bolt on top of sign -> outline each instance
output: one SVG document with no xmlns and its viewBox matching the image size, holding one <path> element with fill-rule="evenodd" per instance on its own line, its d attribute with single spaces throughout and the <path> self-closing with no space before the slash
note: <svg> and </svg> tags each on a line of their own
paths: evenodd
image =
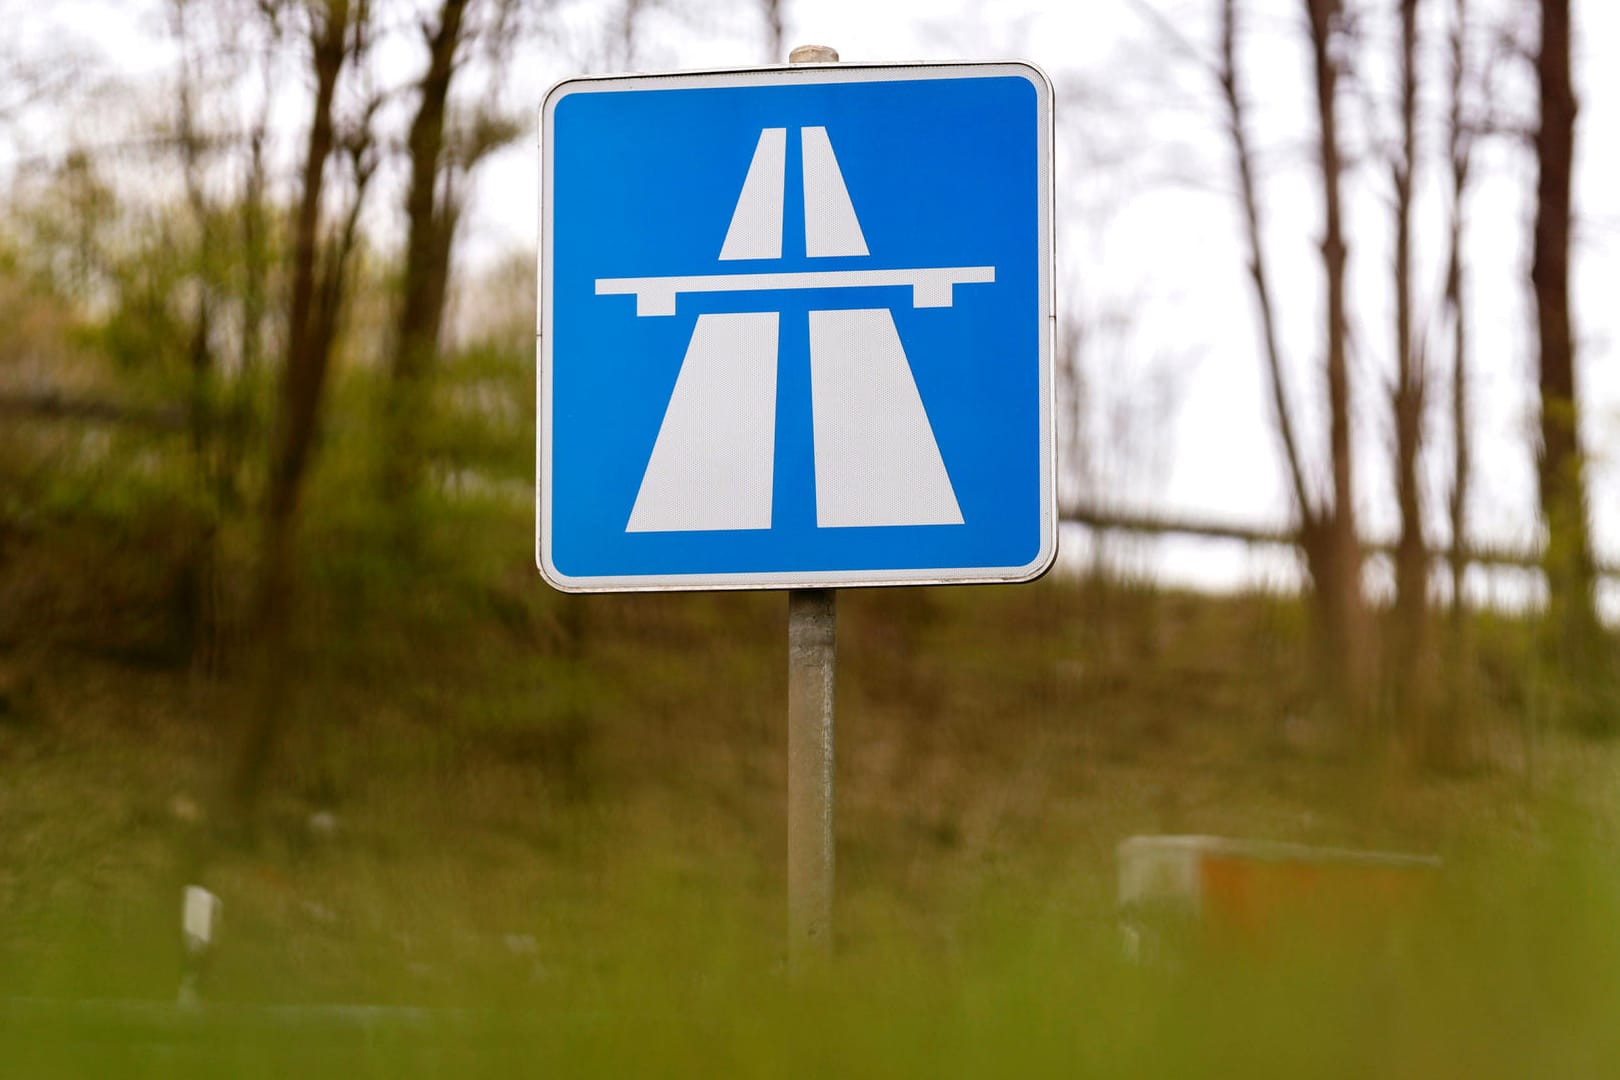
<svg viewBox="0 0 1620 1080">
<path fill-rule="evenodd" d="M 1052 412 L 1051 90 L 1043 75 L 1024 63 L 904 66 L 844 66 L 570 80 L 552 90 L 541 113 L 543 158 L 537 536 L 539 566 L 549 582 L 567 591 L 801 587 L 1032 580 L 1055 556 Z"/>
</svg>

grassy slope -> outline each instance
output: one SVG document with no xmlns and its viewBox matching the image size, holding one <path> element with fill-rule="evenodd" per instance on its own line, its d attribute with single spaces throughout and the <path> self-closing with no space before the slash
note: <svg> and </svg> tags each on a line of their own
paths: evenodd
<svg viewBox="0 0 1620 1080">
<path fill-rule="evenodd" d="M 1356 751 L 1313 711 L 1296 602 L 1268 597 L 1211 598 L 1056 578 L 1029 587 L 844 593 L 840 609 L 840 970 L 796 984 L 781 981 L 785 600 L 779 595 L 565 598 L 547 592 L 528 565 L 525 512 L 473 500 L 437 517 L 424 557 L 405 565 L 378 559 L 364 515 L 347 516 L 337 483 L 312 507 L 301 660 L 259 847 L 221 853 L 202 876 L 224 899 L 226 927 L 206 988 L 211 1001 L 510 1005 L 550 1026 L 486 1035 L 330 1036 L 381 1072 L 438 1061 L 448 1069 L 513 1046 L 588 1071 L 776 1073 L 791 1056 L 827 1070 L 862 1060 L 878 1071 L 987 1071 L 1024 1053 L 1033 1072 L 1084 1056 L 1103 1071 L 1186 1073 L 1191 1059 L 1245 1061 L 1288 1074 L 1322 1044 L 1357 1049 L 1334 1068 L 1401 1072 L 1429 1051 L 1428 1024 L 1475 1022 L 1480 1009 L 1516 1014 L 1502 1045 L 1541 1044 L 1552 1019 L 1577 1025 L 1564 1054 L 1612 1051 L 1582 1010 L 1614 999 L 1609 969 L 1579 936 L 1620 911 L 1590 852 L 1612 842 L 1614 753 L 1544 732 L 1531 769 L 1522 734 L 1528 688 L 1514 626 L 1481 626 L 1474 737 L 1482 767 L 1458 777 L 1423 774 L 1394 754 Z M 0 822 L 0 994 L 168 999 L 175 988 L 180 854 L 195 842 L 249 691 L 234 671 L 202 681 L 165 662 L 165 600 L 176 553 L 162 502 L 67 500 L 9 530 L 0 571 Z M 1202 832 L 1445 853 L 1464 885 L 1433 949 L 1387 958 L 1304 952 L 1296 964 L 1222 964 L 1168 985 L 1118 962 L 1112 919 L 1113 845 L 1139 832 Z M 180 1039 L 200 1061 L 250 1046 L 269 1072 L 299 1065 L 292 1039 L 227 1025 Z M 1468 979 L 1468 964 L 1492 965 L 1525 986 L 1496 991 Z M 1281 1021 L 1300 1030 L 1257 1049 L 1240 1032 Z M 1487 1037 L 1478 1059 L 1515 1075 L 1516 1059 Z M 103 1047 L 127 1048 L 119 1022 L 97 1021 Z M 1546 892 L 1547 868 L 1568 866 L 1570 886 Z M 336 816 L 330 834 L 309 825 L 319 810 Z"/>
</svg>

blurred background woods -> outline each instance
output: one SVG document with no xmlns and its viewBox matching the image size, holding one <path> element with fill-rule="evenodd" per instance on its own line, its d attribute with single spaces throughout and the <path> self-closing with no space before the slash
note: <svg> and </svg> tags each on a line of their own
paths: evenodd
<svg viewBox="0 0 1620 1080">
<path fill-rule="evenodd" d="M 1578 77 L 1602 64 L 1581 20 L 1609 16 L 1568 0 L 1122 0 L 1116 5 L 897 5 L 867 40 L 808 0 L 155 0 L 16 7 L 0 85 L 0 752 L 14 848 L 2 862 L 30 868 L 81 807 L 80 851 L 118 835 L 120 879 L 190 880 L 217 847 L 302 852 L 309 813 L 341 808 L 378 860 L 405 819 L 444 862 L 468 834 L 515 837 L 501 856 L 547 866 L 620 812 L 779 857 L 780 598 L 569 598 L 549 593 L 532 570 L 534 243 L 534 115 L 543 88 L 574 72 L 777 62 L 792 43 L 825 37 L 850 60 L 1025 55 L 1048 68 L 1059 93 L 1059 423 L 1065 555 L 1050 580 L 1021 590 L 866 594 L 851 602 L 844 671 L 862 725 L 847 754 L 852 873 L 907 889 L 900 850 L 990 857 L 1015 825 L 1097 857 L 1130 829 L 1253 829 L 1305 839 L 1431 841 L 1457 825 L 1423 787 L 1440 775 L 1475 777 L 1479 806 L 1537 777 L 1556 744 L 1617 729 L 1614 563 L 1614 312 L 1615 184 L 1576 181 L 1595 128 Z M 1358 800 L 1314 817 L 1311 780 L 1349 760 L 1402 763 L 1419 787 L 1381 818 Z M 1254 758 L 1289 795 L 1260 810 L 1228 785 L 1198 803 L 1176 768 Z M 24 927 L 66 865 L 15 872 L 0 900 Z M 505 904 L 542 871 L 506 868 L 489 903 Z"/>
</svg>

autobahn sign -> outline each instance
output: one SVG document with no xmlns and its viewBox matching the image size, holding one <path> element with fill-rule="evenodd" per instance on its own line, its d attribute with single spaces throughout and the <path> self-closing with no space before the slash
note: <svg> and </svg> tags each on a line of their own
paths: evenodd
<svg viewBox="0 0 1620 1080">
<path fill-rule="evenodd" d="M 1049 567 L 1056 553 L 1053 416 L 1052 92 L 1046 77 L 1025 63 L 898 66 L 839 65 L 568 80 L 548 93 L 541 115 L 542 164 L 537 559 L 546 581 L 566 591 L 824 587 L 1033 580 Z"/>
</svg>

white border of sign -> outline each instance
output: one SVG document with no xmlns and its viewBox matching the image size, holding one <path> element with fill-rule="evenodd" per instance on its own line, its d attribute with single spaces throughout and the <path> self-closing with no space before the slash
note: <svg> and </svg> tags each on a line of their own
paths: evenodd
<svg viewBox="0 0 1620 1080">
<path fill-rule="evenodd" d="M 1025 61 L 799 65 L 632 75 L 583 76 L 558 82 L 547 92 L 540 110 L 539 135 L 541 160 L 537 393 L 536 564 L 545 581 L 562 592 L 587 593 L 865 587 L 912 585 L 1021 583 L 1035 580 L 1049 571 L 1057 556 L 1056 467 L 1054 360 L 1055 322 L 1054 141 L 1053 88 L 1041 68 Z M 1040 374 L 1040 480 L 1041 550 L 1027 566 L 948 568 L 719 573 L 574 577 L 562 573 L 549 561 L 549 530 L 551 397 L 552 251 L 552 164 L 549 152 L 554 114 L 559 103 L 570 94 L 637 90 L 1009 76 L 1025 78 L 1037 89 L 1039 174 Z"/>
</svg>

